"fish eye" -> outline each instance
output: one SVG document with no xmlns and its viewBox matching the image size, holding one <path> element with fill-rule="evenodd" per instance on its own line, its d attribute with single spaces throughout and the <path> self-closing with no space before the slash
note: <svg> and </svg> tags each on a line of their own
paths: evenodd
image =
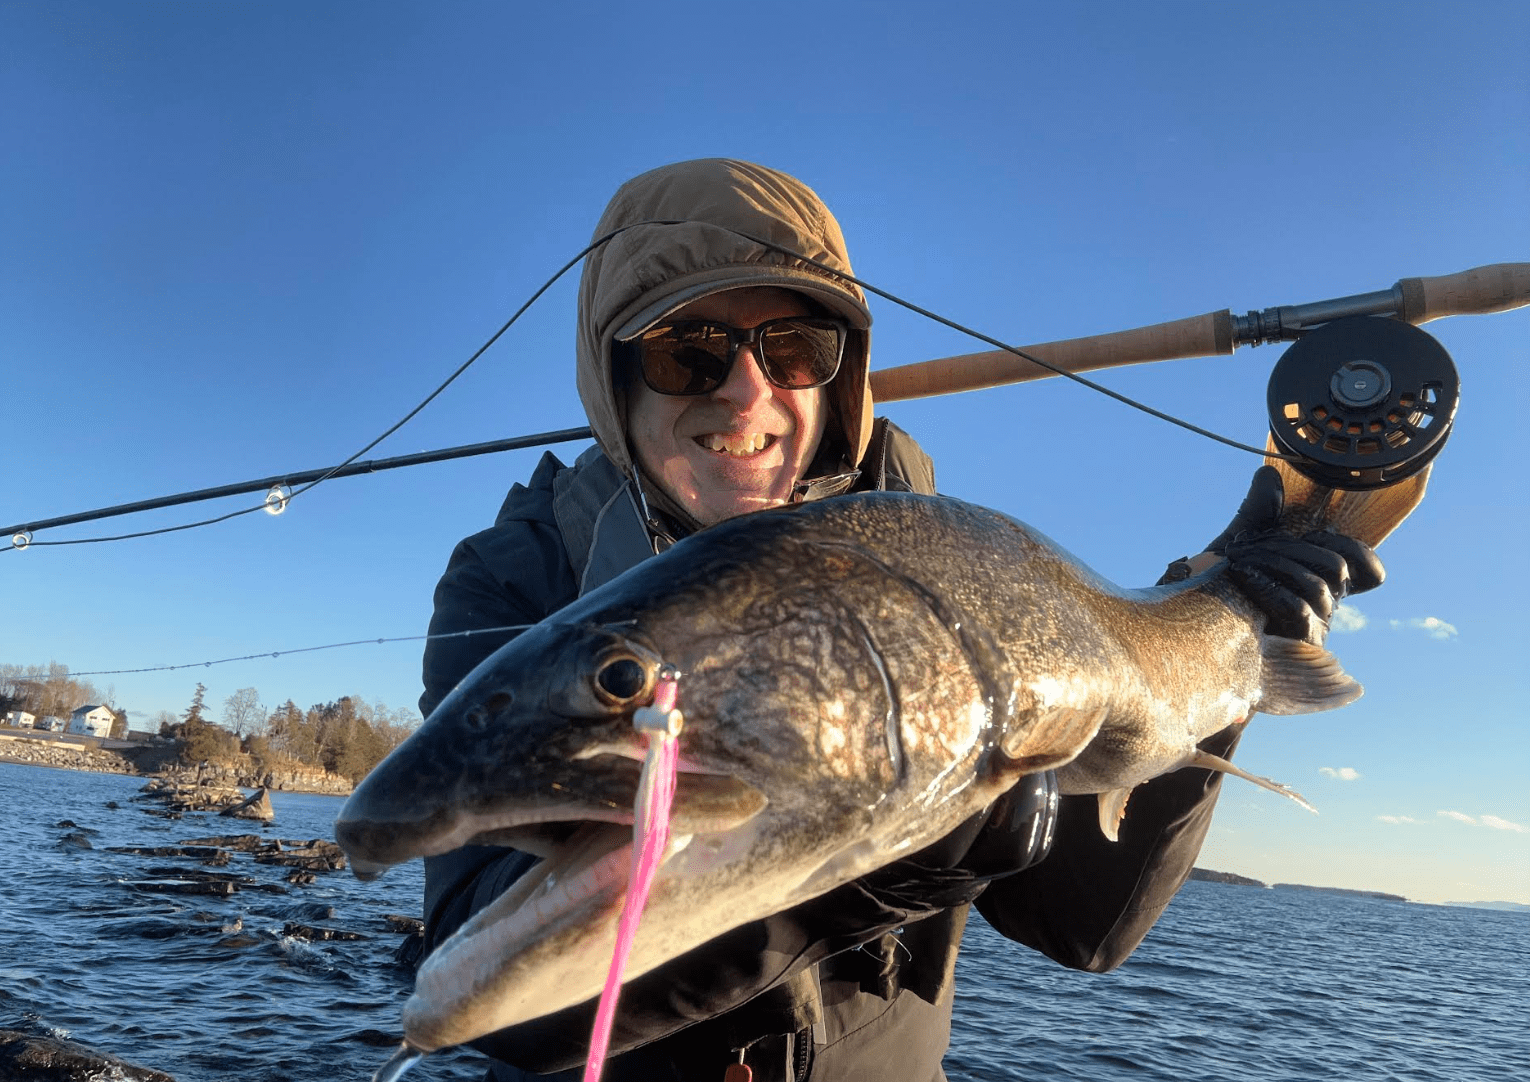
<svg viewBox="0 0 1530 1082">
<path fill-rule="evenodd" d="M 598 689 L 611 699 L 621 702 L 636 698 L 648 684 L 648 673 L 641 663 L 629 656 L 622 656 L 609 661 L 600 668 L 595 677 L 595 682 Z"/>
</svg>

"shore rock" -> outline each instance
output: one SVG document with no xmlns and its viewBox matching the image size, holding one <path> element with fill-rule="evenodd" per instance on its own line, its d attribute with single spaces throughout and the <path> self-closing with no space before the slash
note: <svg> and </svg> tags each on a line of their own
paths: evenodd
<svg viewBox="0 0 1530 1082">
<path fill-rule="evenodd" d="M 267 788 L 261 787 L 256 793 L 237 804 L 223 809 L 220 814 L 224 816 L 259 820 L 269 822 L 276 817 L 270 801 Z"/>
<path fill-rule="evenodd" d="M 107 1078 L 119 1079 L 123 1082 L 175 1082 L 173 1076 L 157 1070 L 140 1066 L 73 1041 L 10 1030 L 0 1030 L 0 1080 L 22 1082 L 87 1082 L 92 1079 Z"/>
<path fill-rule="evenodd" d="M 370 938 L 364 934 L 348 930 L 314 926 L 290 920 L 283 925 L 283 935 L 310 941 L 358 941 Z"/>
<path fill-rule="evenodd" d="M 346 857 L 338 844 L 324 839 L 312 839 L 305 841 L 281 839 L 282 845 L 288 847 L 279 852 L 262 852 L 253 854 L 256 863 L 282 866 L 307 871 L 323 871 L 342 870 L 347 867 Z"/>
<path fill-rule="evenodd" d="M 150 893 L 228 897 L 236 893 L 239 888 L 235 883 L 223 881 L 179 880 L 159 880 L 128 881 L 124 884 L 134 890 Z"/>
<path fill-rule="evenodd" d="M 282 844 L 276 839 L 268 838 L 255 834 L 240 834 L 236 835 L 217 835 L 183 840 L 179 844 L 187 846 L 214 846 L 222 849 L 253 853 L 258 852 L 279 852 Z"/>
</svg>

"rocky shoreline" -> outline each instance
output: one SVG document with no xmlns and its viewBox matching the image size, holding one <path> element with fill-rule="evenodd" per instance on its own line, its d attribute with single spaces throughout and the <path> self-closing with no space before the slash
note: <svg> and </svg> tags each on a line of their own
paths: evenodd
<svg viewBox="0 0 1530 1082">
<path fill-rule="evenodd" d="M 101 773 L 152 776 L 185 775 L 176 758 L 178 749 L 172 744 L 153 743 L 130 749 L 105 749 L 51 740 L 8 735 L 0 738 L 0 762 Z M 282 770 L 263 768 L 252 762 L 236 765 L 207 763 L 193 769 L 202 783 L 226 787 L 347 796 L 353 787 L 347 779 L 321 770 Z"/>
<path fill-rule="evenodd" d="M 0 1079 L 31 1080 L 35 1082 L 55 1082 L 78 1079 L 88 1080 L 109 1078 L 129 1082 L 176 1082 L 172 1076 L 153 1069 L 144 1067 L 66 1039 L 0 1028 Z"/>
</svg>

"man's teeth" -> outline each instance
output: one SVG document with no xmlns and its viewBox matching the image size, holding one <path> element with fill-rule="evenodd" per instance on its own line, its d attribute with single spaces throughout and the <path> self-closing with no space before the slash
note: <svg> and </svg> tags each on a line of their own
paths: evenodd
<svg viewBox="0 0 1530 1082">
<path fill-rule="evenodd" d="M 769 434 L 756 432 L 740 434 L 709 434 L 697 437 L 699 444 L 712 451 L 737 456 L 751 455 L 763 450 L 773 440 Z"/>
</svg>

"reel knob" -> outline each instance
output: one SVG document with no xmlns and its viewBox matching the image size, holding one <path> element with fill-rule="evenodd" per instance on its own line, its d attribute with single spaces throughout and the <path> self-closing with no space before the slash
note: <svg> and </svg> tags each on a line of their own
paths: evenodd
<svg viewBox="0 0 1530 1082">
<path fill-rule="evenodd" d="M 1459 399 L 1459 377 L 1449 354 L 1432 336 L 1412 325 L 1386 317 L 1358 316 L 1331 321 L 1305 334 L 1286 351 L 1271 373 L 1267 398 L 1272 439 L 1279 452 L 1297 458 L 1290 465 L 1310 479 L 1331 489 L 1361 490 L 1380 488 L 1414 475 L 1432 461 L 1447 440 Z"/>
</svg>

